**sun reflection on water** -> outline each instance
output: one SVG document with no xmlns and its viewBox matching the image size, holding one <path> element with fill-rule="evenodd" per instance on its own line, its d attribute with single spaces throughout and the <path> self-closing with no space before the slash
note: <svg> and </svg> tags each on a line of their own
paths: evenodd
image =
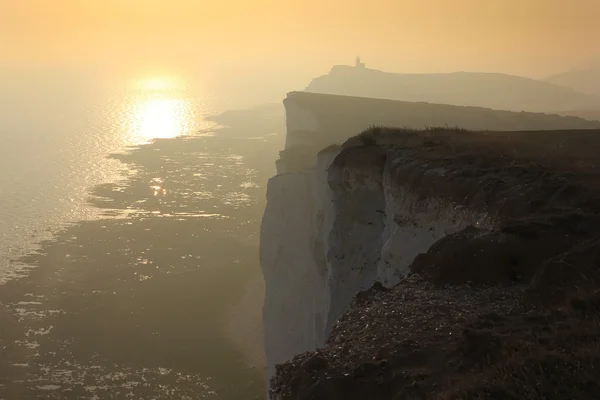
<svg viewBox="0 0 600 400">
<path fill-rule="evenodd" d="M 185 87 L 180 81 L 173 79 L 152 78 L 138 81 L 133 87 L 132 95 L 128 99 L 124 110 L 122 124 L 129 143 L 136 144 L 147 143 L 153 139 L 171 138 L 182 135 L 193 134 L 205 125 L 202 114 L 209 110 L 198 110 L 198 104 L 192 102 Z M 203 108 L 206 104 L 200 104 Z"/>
<path fill-rule="evenodd" d="M 185 101 L 181 99 L 150 98 L 139 101 L 134 105 L 131 120 L 133 131 L 137 136 L 144 141 L 156 138 L 171 138 L 184 133 L 186 120 L 190 113 L 188 107 Z"/>
</svg>

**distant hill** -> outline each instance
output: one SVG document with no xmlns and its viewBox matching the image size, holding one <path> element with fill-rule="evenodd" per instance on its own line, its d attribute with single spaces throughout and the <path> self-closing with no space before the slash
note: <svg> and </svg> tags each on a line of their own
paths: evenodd
<svg viewBox="0 0 600 400">
<path fill-rule="evenodd" d="M 391 73 L 365 68 L 346 66 L 335 66 L 328 74 L 314 79 L 304 91 L 308 92 L 377 98 L 416 102 L 422 102 L 466 106 L 476 106 L 500 110 L 539 112 L 565 113 L 575 110 L 593 110 L 600 109 L 600 97 L 582 93 L 548 82 L 497 73 L 471 73 L 463 72 L 439 74 L 407 74 Z"/>
<path fill-rule="evenodd" d="M 575 70 L 563 73 L 548 78 L 544 81 L 575 90 L 580 92 L 598 96 L 600 96 L 600 67 L 582 70 Z"/>
<path fill-rule="evenodd" d="M 582 109 L 580 110 L 574 110 L 559 112 L 556 113 L 563 116 L 572 116 L 592 121 L 600 121 L 600 109 Z"/>
</svg>

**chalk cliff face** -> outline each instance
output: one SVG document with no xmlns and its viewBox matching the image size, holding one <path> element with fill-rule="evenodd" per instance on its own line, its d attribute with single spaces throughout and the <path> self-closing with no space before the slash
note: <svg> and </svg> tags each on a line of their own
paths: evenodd
<svg viewBox="0 0 600 400">
<path fill-rule="evenodd" d="M 368 150 L 357 148 L 338 154 L 339 148 L 319 153 L 315 169 L 278 175 L 269 181 L 267 196 L 267 205 L 261 231 L 261 261 L 267 286 L 264 313 L 268 374 L 273 375 L 275 365 L 287 361 L 297 354 L 323 346 L 335 322 L 345 311 L 357 292 L 368 289 L 378 280 L 386 286 L 393 286 L 408 273 L 408 267 L 416 255 L 425 251 L 442 236 L 461 230 L 468 225 L 489 226 L 491 222 L 486 215 L 465 211 L 448 202 L 419 200 L 418 195 L 395 185 L 397 161 L 380 149 Z"/>
<path fill-rule="evenodd" d="M 435 181 L 443 191 L 445 181 L 456 178 L 444 165 L 416 158 L 408 143 L 416 139 L 415 132 L 409 130 L 397 132 L 388 144 L 384 138 L 375 146 L 368 143 L 368 138 L 353 139 L 343 146 L 326 146 L 332 143 L 341 143 L 372 124 L 393 124 L 397 117 L 383 113 L 359 116 L 359 113 L 326 115 L 327 109 L 335 108 L 336 96 L 314 95 L 312 104 L 310 94 L 292 94 L 286 101 L 288 138 L 278 166 L 279 173 L 268 182 L 267 203 L 261 229 L 261 262 L 266 284 L 266 296 L 264 308 L 265 341 L 269 378 L 275 374 L 276 365 L 286 362 L 298 354 L 324 346 L 337 320 L 348 308 L 357 293 L 369 289 L 376 282 L 391 288 L 409 273 L 409 267 L 417 255 L 424 253 L 440 239 L 471 226 L 489 230 L 496 226 L 498 213 L 489 213 L 485 207 L 468 205 L 451 196 L 429 195 Z M 564 127 L 596 127 L 593 123 L 573 118 L 532 114 L 495 112 L 488 110 L 483 113 L 504 128 L 510 124 L 511 118 L 517 129 L 524 126 L 534 130 L 536 125 L 544 127 L 553 121 Z M 485 124 L 491 129 L 493 124 L 475 111 L 470 121 L 468 111 L 455 106 L 458 117 L 448 123 L 473 127 Z M 464 196 L 472 205 L 484 201 L 480 190 L 471 183 L 464 187 Z M 425 117 L 408 115 L 406 124 L 399 122 L 395 125 L 418 125 Z M 340 99 L 342 111 L 347 100 L 355 107 L 362 100 Z M 429 182 L 426 187 L 420 187 L 423 181 Z M 399 104 L 387 104 L 394 109 Z M 433 115 L 433 125 L 439 122 Z"/>
</svg>

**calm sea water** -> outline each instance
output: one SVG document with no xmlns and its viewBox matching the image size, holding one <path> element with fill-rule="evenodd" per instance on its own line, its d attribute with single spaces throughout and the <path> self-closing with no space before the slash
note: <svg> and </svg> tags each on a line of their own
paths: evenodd
<svg viewBox="0 0 600 400">
<path fill-rule="evenodd" d="M 234 400 L 260 397 L 264 392 L 260 283 L 257 241 L 267 179 L 274 173 L 274 160 L 283 143 L 281 110 L 274 113 L 269 124 L 256 110 L 234 114 L 229 128 L 223 129 L 204 118 L 240 105 L 173 78 L 138 79 L 109 84 L 68 74 L 0 75 L 0 372 L 0 398 L 89 399 L 111 398 L 184 399 L 208 398 Z M 239 308 L 243 293 L 251 293 L 252 307 Z"/>
<path fill-rule="evenodd" d="M 190 90 L 185 83 L 170 77 L 132 80 L 107 85 L 95 82 L 93 77 L 71 76 L 67 73 L 4 75 L 0 82 L 0 283 L 23 273 L 23 266 L 16 261 L 20 256 L 35 250 L 35 244 L 69 222 L 92 218 L 97 215 L 97 210 L 87 205 L 88 189 L 98 184 L 114 180 L 122 167 L 117 161 L 105 158 L 108 154 L 123 151 L 129 146 L 145 143 L 155 138 L 164 138 L 193 134 L 199 130 L 211 128 L 214 124 L 204 121 L 204 116 L 221 111 L 227 104 L 206 91 Z"/>
</svg>

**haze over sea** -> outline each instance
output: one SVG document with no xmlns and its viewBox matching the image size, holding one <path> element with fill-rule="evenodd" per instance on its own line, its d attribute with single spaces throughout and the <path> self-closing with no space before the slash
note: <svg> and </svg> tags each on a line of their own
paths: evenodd
<svg viewBox="0 0 600 400">
<path fill-rule="evenodd" d="M 153 139 L 194 134 L 200 130 L 215 127 L 214 123 L 204 121 L 204 117 L 227 107 L 227 102 L 206 91 L 192 91 L 177 77 L 144 77 L 116 83 L 96 83 L 93 76 L 79 76 L 77 80 L 67 72 L 39 73 L 4 75 L 0 82 L 0 154 L 0 283 L 14 274 L 17 263 L 9 261 L 34 249 L 34 244 L 67 222 L 91 218 L 97 215 L 97 210 L 87 205 L 88 190 L 95 185 L 116 179 L 122 166 L 118 161 L 107 159 L 107 154 L 123 151 L 129 146 L 147 143 Z"/>
<path fill-rule="evenodd" d="M 262 283 L 258 266 L 257 233 L 264 202 L 266 180 L 272 175 L 277 149 L 281 147 L 282 114 L 254 111 L 220 124 L 205 118 L 228 109 L 251 105 L 225 98 L 174 76 L 141 76 L 119 82 L 95 80 L 93 76 L 54 73 L 2 75 L 0 88 L 0 206 L 0 399 L 17 398 L 189 398 L 242 399 L 264 394 L 260 308 Z"/>
</svg>

